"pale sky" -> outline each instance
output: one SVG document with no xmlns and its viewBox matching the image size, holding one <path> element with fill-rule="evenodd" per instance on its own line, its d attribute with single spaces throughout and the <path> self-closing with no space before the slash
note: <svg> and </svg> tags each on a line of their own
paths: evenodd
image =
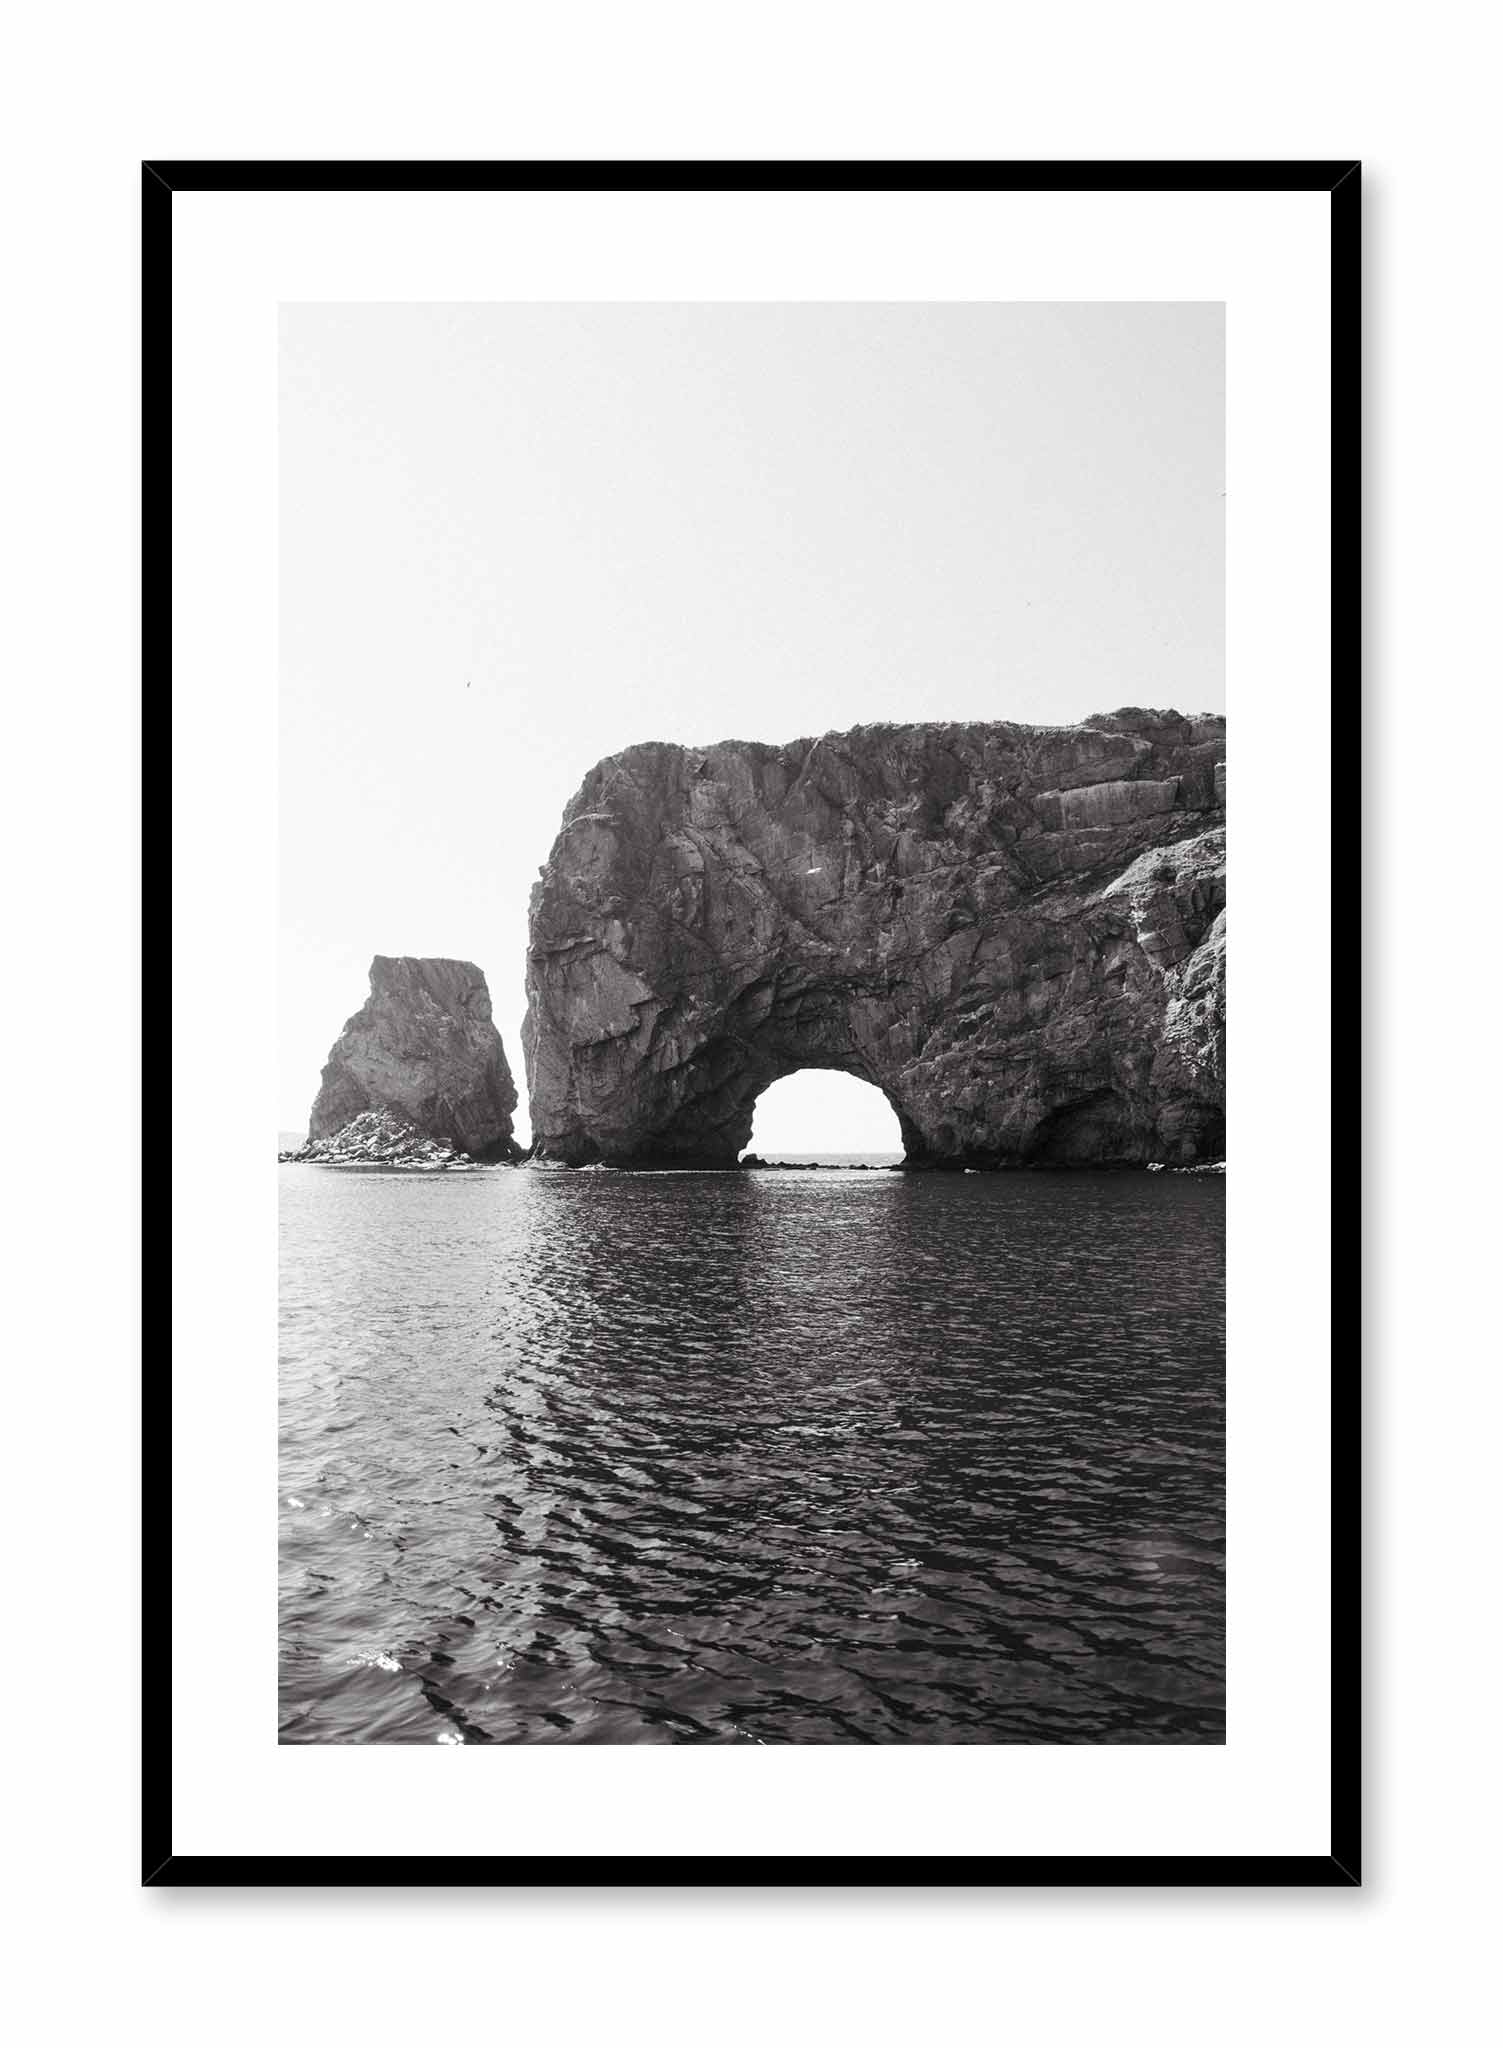
<svg viewBox="0 0 1503 2048">
<path fill-rule="evenodd" d="M 280 1127 L 303 1130 L 327 1049 L 363 998 L 373 953 L 468 957 L 485 969 L 529 1136 L 521 1045 L 528 894 L 570 798 L 595 760 L 638 741 L 790 740 L 879 720 L 1008 719 L 1060 724 L 1128 703 L 1198 712 L 1223 710 L 1224 322 L 1220 304 L 546 305 L 284 305 L 281 323 Z M 895 1149 L 894 1120 L 882 1097 L 840 1076 L 810 1076 L 768 1090 L 752 1141 L 762 1149 Z"/>
</svg>

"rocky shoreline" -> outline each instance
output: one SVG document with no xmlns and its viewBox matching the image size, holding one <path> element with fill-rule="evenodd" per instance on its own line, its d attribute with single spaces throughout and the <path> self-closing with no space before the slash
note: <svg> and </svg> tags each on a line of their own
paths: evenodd
<svg viewBox="0 0 1503 2048">
<path fill-rule="evenodd" d="M 365 1111 L 333 1136 L 310 1140 L 297 1149 L 278 1151 L 278 1163 L 433 1172 L 487 1171 L 497 1166 L 526 1165 L 534 1155 L 524 1151 L 515 1159 L 481 1161 L 423 1133 L 388 1111 Z M 765 1160 L 751 1153 L 731 1167 L 701 1170 L 782 1173 L 848 1173 L 1077 1171 L 1081 1168 L 1015 1167 L 957 1168 L 907 1162 Z M 1142 1166 L 1126 1165 L 1095 1170 L 1165 1172 L 1224 1176 L 1225 1161 L 1186 1166 L 1154 1161 Z M 641 1169 L 599 1166 L 572 1170 L 561 1162 L 539 1159 L 538 1166 L 568 1171 L 633 1171 Z"/>
<path fill-rule="evenodd" d="M 1096 1162 L 1083 1166 L 1038 1163 L 1000 1164 L 961 1167 L 929 1162 L 900 1161 L 889 1163 L 809 1161 L 766 1161 L 756 1157 L 743 1158 L 734 1170 L 778 1172 L 859 1172 L 942 1175 L 946 1174 L 1095 1172 L 1102 1173 L 1172 1172 L 1178 1174 L 1225 1175 L 1224 1161 L 1186 1166 L 1164 1162 L 1149 1162 L 1143 1165 L 1132 1162 Z"/>
<path fill-rule="evenodd" d="M 490 1161 L 475 1158 L 443 1140 L 427 1136 L 410 1123 L 386 1110 L 368 1110 L 357 1116 L 332 1135 L 309 1139 L 300 1149 L 278 1152 L 279 1163 L 305 1163 L 339 1167 L 392 1168 L 413 1171 L 475 1171 L 518 1162 L 512 1158 Z"/>
</svg>

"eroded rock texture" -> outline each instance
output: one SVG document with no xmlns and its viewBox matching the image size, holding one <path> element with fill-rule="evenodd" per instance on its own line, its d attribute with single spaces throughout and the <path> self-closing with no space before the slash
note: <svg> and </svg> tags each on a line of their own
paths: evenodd
<svg viewBox="0 0 1503 2048">
<path fill-rule="evenodd" d="M 330 1136 L 310 1139 L 300 1148 L 278 1154 L 279 1161 L 337 1166 L 377 1166 L 419 1170 L 445 1170 L 462 1165 L 474 1170 L 474 1162 L 445 1142 L 423 1135 L 417 1128 L 386 1109 L 365 1110 Z"/>
<path fill-rule="evenodd" d="M 386 1111 L 424 1137 L 480 1160 L 516 1159 L 523 1154 L 511 1135 L 516 1092 L 496 1027 L 484 974 L 470 962 L 443 959 L 375 956 L 370 971 L 370 994 L 363 1008 L 350 1018 L 330 1053 L 310 1117 L 309 1149 L 335 1136 L 368 1110 Z"/>
<path fill-rule="evenodd" d="M 790 744 L 640 745 L 598 764 L 574 799 L 532 899 L 525 1043 L 537 1153 L 574 1164 L 731 1166 L 749 1139 L 755 1098 L 771 1081 L 802 1067 L 842 1069 L 882 1088 L 898 1114 L 910 1164 L 956 1166 L 1210 1161 L 1224 1151 L 1224 720 L 1125 709 L 1068 729 L 997 723 L 870 727 Z"/>
</svg>

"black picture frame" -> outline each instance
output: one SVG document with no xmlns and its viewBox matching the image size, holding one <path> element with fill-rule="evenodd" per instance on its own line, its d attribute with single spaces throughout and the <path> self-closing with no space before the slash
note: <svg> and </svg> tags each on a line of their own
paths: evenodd
<svg viewBox="0 0 1503 2048">
<path fill-rule="evenodd" d="M 152 731 L 164 695 L 153 682 L 171 676 L 172 200 L 178 192 L 464 193 L 509 190 L 779 191 L 1322 192 L 1330 194 L 1331 438 L 1331 696 L 1348 734 L 1361 717 L 1361 164 L 1355 161 L 867 162 L 380 162 L 147 160 L 141 164 L 143 521 L 142 652 L 149 760 L 170 754 L 170 734 Z M 170 1693 L 145 1678 L 142 1771 L 142 1882 L 144 1886 L 934 1886 L 1360 1886 L 1362 1790 L 1361 1635 L 1361 1354 L 1356 1332 L 1357 1253 L 1337 1254 L 1331 1339 L 1332 1460 L 1331 1464 L 1330 1853 L 1326 1855 L 747 1857 L 739 1856 L 269 1856 L 178 1854 L 173 1852 Z M 143 1633 L 161 1652 L 171 1631 L 171 1377 L 158 1370 L 143 1375 Z M 1348 1161 L 1360 1152 L 1358 1080 L 1332 1069 L 1333 1144 Z M 1357 835 L 1359 800 L 1345 777 L 1328 793 L 1333 827 Z M 170 1059 L 146 1033 L 148 1099 L 161 1099 L 159 1066 Z M 147 846 L 146 873 L 167 871 L 169 848 Z M 162 1280 L 149 1272 L 143 1298 L 151 1314 Z"/>
</svg>

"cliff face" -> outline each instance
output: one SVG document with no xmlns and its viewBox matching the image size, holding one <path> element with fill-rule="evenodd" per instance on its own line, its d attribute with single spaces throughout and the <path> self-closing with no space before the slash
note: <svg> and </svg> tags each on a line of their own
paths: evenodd
<svg viewBox="0 0 1503 2048">
<path fill-rule="evenodd" d="M 332 1138 L 368 1110 L 385 1111 L 426 1138 L 480 1160 L 515 1159 L 522 1155 L 511 1134 L 516 1092 L 496 1027 L 484 974 L 471 963 L 453 960 L 375 957 L 370 970 L 370 994 L 363 1008 L 349 1019 L 329 1055 L 310 1118 L 308 1151 Z"/>
<path fill-rule="evenodd" d="M 731 1166 L 750 1137 L 754 1099 L 771 1081 L 804 1066 L 840 1069 L 878 1085 L 897 1111 L 910 1164 L 957 1166 L 1211 1161 L 1224 1151 L 1225 721 L 1127 709 L 1066 729 L 1004 724 L 881 726 L 786 745 L 638 746 L 597 765 L 572 803 L 532 900 L 525 1046 L 537 1153 L 572 1163 Z"/>
</svg>

